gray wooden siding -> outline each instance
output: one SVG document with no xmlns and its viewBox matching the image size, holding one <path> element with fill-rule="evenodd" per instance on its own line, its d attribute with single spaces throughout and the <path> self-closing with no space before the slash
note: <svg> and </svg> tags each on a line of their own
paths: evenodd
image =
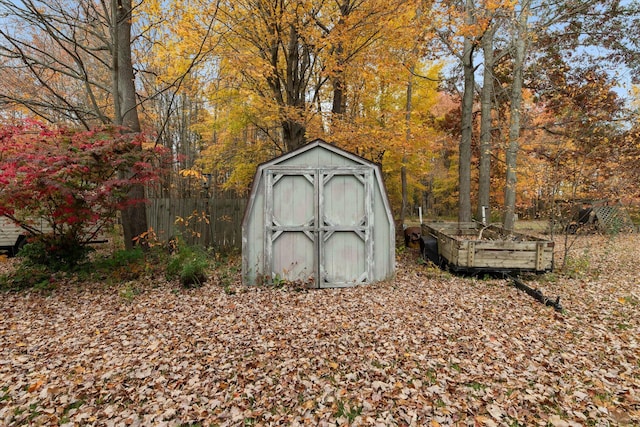
<svg viewBox="0 0 640 427">
<path fill-rule="evenodd" d="M 373 235 L 374 246 L 373 250 L 374 258 L 373 269 L 374 267 L 374 276 L 382 280 L 391 277 L 395 271 L 395 228 L 393 219 L 387 220 L 388 216 L 391 210 L 381 179 L 378 174 L 377 178 L 380 182 L 374 188 L 374 198 L 373 203 L 374 217 L 377 221 L 373 229 L 374 237 Z"/>
</svg>

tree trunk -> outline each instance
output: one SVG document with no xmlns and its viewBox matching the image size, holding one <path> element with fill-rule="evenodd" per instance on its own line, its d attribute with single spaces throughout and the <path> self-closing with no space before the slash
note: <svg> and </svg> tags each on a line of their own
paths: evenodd
<svg viewBox="0 0 640 427">
<path fill-rule="evenodd" d="M 285 146 L 286 151 L 289 152 L 297 149 L 304 145 L 306 141 L 305 136 L 306 129 L 305 125 L 298 122 L 292 119 L 282 121 L 283 139 Z"/>
<path fill-rule="evenodd" d="M 333 71 L 334 75 L 331 79 L 333 91 L 332 110 L 332 114 L 339 116 L 344 115 L 346 108 L 344 67 L 346 60 L 344 57 L 345 51 L 342 40 L 338 40 L 331 52 L 331 56 L 335 58 L 336 66 Z M 340 17 L 334 30 L 344 31 L 345 20 L 350 14 L 355 4 L 348 0 L 343 0 L 339 3 Z"/>
<path fill-rule="evenodd" d="M 294 150 L 305 144 L 306 125 L 304 121 L 306 77 L 311 63 L 310 52 L 301 42 L 298 30 L 294 25 L 290 25 L 285 56 L 286 67 L 282 83 L 278 80 L 271 85 L 284 117 L 281 122 L 283 143 L 287 152 Z M 271 59 L 275 71 L 278 66 L 277 49 Z M 284 87 L 284 97 L 279 91 Z M 294 116 L 290 116 L 293 110 Z"/>
<path fill-rule="evenodd" d="M 490 199 L 491 185 L 490 181 L 492 141 L 492 101 L 494 93 L 493 75 L 494 59 L 494 48 L 493 43 L 494 29 L 490 27 L 483 36 L 482 43 L 484 58 L 483 85 L 481 93 L 481 113 L 480 136 L 479 180 L 477 214 L 477 218 L 489 222 L 491 214 L 490 209 Z"/>
<path fill-rule="evenodd" d="M 113 0 L 113 54 L 114 62 L 113 77 L 115 81 L 114 88 L 116 92 L 113 96 L 116 107 L 116 123 L 131 132 L 140 132 L 141 128 L 137 111 L 137 102 L 131 52 L 131 16 L 132 0 Z M 134 246 L 135 238 L 148 230 L 146 214 L 146 208 L 144 204 L 145 194 L 143 185 L 133 185 L 128 194 L 128 200 L 135 203 L 121 211 L 125 247 L 130 248 Z"/>
<path fill-rule="evenodd" d="M 416 67 L 412 66 L 407 84 L 405 117 L 406 127 L 405 144 L 410 144 L 411 134 L 412 97 L 413 89 L 413 80 L 412 76 L 415 68 Z M 404 225 L 407 214 L 408 200 L 407 168 L 406 165 L 408 160 L 406 154 L 406 149 L 403 148 L 404 152 L 402 157 L 401 172 L 401 181 L 402 203 L 400 221 Z"/>
<path fill-rule="evenodd" d="M 344 89 L 345 85 L 343 80 L 344 78 L 341 73 L 332 79 L 333 92 L 332 109 L 332 113 L 335 115 L 343 115 L 345 111 L 346 101 L 344 95 Z"/>
<path fill-rule="evenodd" d="M 504 202 L 504 215 L 503 228 L 508 232 L 514 231 L 515 221 L 515 210 L 517 175 L 517 154 L 519 149 L 519 145 L 522 96 L 523 78 L 523 71 L 527 38 L 527 30 L 530 0 L 521 0 L 520 15 L 517 24 L 513 77 L 513 81 L 511 93 L 510 121 L 509 134 L 509 142 L 506 154 L 506 180 Z"/>
<path fill-rule="evenodd" d="M 464 41 L 462 62 L 464 75 L 464 89 L 462 102 L 461 123 L 461 138 L 459 146 L 459 195 L 458 222 L 471 222 L 471 150 L 473 119 L 474 78 L 473 55 L 473 42 L 470 36 L 465 36 Z M 465 18 L 465 22 L 468 26 L 473 24 L 473 0 L 466 0 L 465 10 L 466 14 Z"/>
</svg>

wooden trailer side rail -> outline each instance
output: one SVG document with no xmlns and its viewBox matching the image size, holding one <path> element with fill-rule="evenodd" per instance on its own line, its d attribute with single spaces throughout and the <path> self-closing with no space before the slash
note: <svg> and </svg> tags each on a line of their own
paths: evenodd
<svg viewBox="0 0 640 427">
<path fill-rule="evenodd" d="M 423 226 L 426 235 L 430 235 L 437 240 L 438 254 L 448 267 L 455 271 L 484 272 L 544 272 L 553 270 L 553 258 L 554 242 L 519 233 L 504 233 L 502 229 L 496 226 L 480 227 L 473 223 L 436 223 Z"/>
</svg>

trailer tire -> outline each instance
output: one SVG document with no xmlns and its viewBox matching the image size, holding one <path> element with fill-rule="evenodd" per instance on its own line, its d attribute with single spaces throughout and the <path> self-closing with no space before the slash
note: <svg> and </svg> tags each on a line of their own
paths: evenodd
<svg viewBox="0 0 640 427">
<path fill-rule="evenodd" d="M 430 261 L 437 266 L 442 266 L 442 261 L 438 253 L 438 243 L 436 238 L 430 237 L 422 237 L 423 243 L 423 259 Z"/>
<path fill-rule="evenodd" d="M 26 236 L 22 235 L 20 235 L 17 240 L 16 244 L 14 246 L 9 252 L 9 257 L 13 257 L 17 256 L 19 252 L 24 246 L 27 242 L 27 240 Z"/>
</svg>

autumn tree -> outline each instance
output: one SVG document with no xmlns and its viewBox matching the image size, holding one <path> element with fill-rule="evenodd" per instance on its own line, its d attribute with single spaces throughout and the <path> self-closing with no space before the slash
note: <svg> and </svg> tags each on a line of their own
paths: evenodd
<svg viewBox="0 0 640 427">
<path fill-rule="evenodd" d="M 434 141 L 436 137 L 431 110 L 437 99 L 437 88 L 440 68 L 439 64 L 424 59 L 422 49 L 425 38 L 430 36 L 425 33 L 426 23 L 431 17 L 424 5 L 407 3 L 401 7 L 394 7 L 392 17 L 390 8 L 380 16 L 387 16 L 388 24 L 377 32 L 369 45 L 341 67 L 340 77 L 345 81 L 340 96 L 345 106 L 338 115 L 334 108 L 325 125 L 329 140 L 382 166 L 393 207 L 400 224 L 404 223 L 411 206 L 420 203 L 431 164 Z"/>
<path fill-rule="evenodd" d="M 4 126 L 0 128 L 0 184 L 0 213 L 24 227 L 45 250 L 38 254 L 38 262 L 52 266 L 72 266 L 86 255 L 87 245 L 108 225 L 114 223 L 117 211 L 136 204 L 143 204 L 144 199 L 131 199 L 131 187 L 138 185 L 145 185 L 157 178 L 157 157 L 151 152 L 142 150 L 143 136 L 122 128 L 96 128 L 90 131 L 78 132 L 62 128 L 49 127 L 37 122 L 28 122 L 15 126 Z M 33 227 L 32 221 L 44 220 L 48 224 L 44 231 Z"/>
<path fill-rule="evenodd" d="M 490 186 L 491 182 L 491 161 L 493 121 L 493 108 L 494 82 L 493 70 L 495 58 L 493 42 L 496 27 L 492 26 L 487 30 L 482 40 L 483 64 L 483 81 L 481 93 L 481 116 L 479 158 L 478 191 L 477 218 L 489 222 L 491 215 L 491 190 Z"/>
<path fill-rule="evenodd" d="M 285 152 L 298 148 L 304 143 L 306 125 L 311 115 L 307 98 L 313 96 L 314 88 L 313 76 L 318 70 L 318 52 L 321 48 L 316 37 L 311 30 L 314 26 L 314 6 L 300 1 L 288 2 L 265 0 L 242 0 L 221 5 L 221 31 L 224 31 L 224 47 L 225 62 L 230 65 L 242 76 L 243 84 L 249 85 L 262 100 L 262 107 L 268 110 L 279 127 L 267 130 L 271 138 Z"/>
<path fill-rule="evenodd" d="M 495 130 L 497 126 L 498 110 L 496 89 L 497 79 L 495 73 L 496 68 L 508 53 L 508 49 L 504 48 L 505 42 L 498 37 L 501 29 L 508 21 L 514 4 L 510 1 L 504 2 L 485 2 L 479 13 L 479 20 L 486 28 L 479 42 L 482 50 L 482 84 L 480 90 L 480 118 L 478 168 L 478 197 L 476 217 L 480 220 L 491 221 L 491 167 L 494 150 Z"/>
<path fill-rule="evenodd" d="M 614 184 L 618 173 L 626 169 L 621 157 L 631 141 L 624 139 L 626 132 L 620 121 L 626 114 L 624 104 L 613 89 L 614 83 L 606 73 L 592 69 L 585 69 L 568 79 L 563 79 L 562 87 L 547 93 L 541 92 L 540 101 L 552 115 L 546 120 L 537 123 L 549 137 L 562 142 L 566 151 L 557 153 L 558 159 L 552 158 L 553 162 L 563 165 L 556 173 L 559 179 L 572 185 L 573 189 L 567 192 L 573 196 L 577 194 L 585 197 L 608 193 L 618 193 L 622 190 Z M 547 149 L 552 149 L 550 143 Z"/>
<path fill-rule="evenodd" d="M 374 2 L 365 8 L 363 3 L 353 2 L 347 16 L 341 15 L 333 31 L 326 33 L 332 47 L 326 60 L 324 72 L 332 81 L 332 89 L 328 95 L 332 108 L 324 125 L 328 132 L 329 139 L 382 165 L 383 169 L 394 170 L 393 179 L 399 179 L 398 183 L 391 183 L 392 177 L 388 177 L 389 186 L 400 191 L 399 223 L 404 224 L 412 194 L 417 188 L 421 188 L 427 162 L 431 148 L 430 144 L 422 139 L 428 137 L 424 130 L 432 125 L 429 109 L 434 97 L 438 80 L 438 66 L 423 60 L 422 47 L 425 39 L 429 37 L 425 30 L 425 22 L 431 19 L 423 4 L 408 2 L 392 5 Z M 362 129 L 362 121 L 376 118 L 367 125 L 372 129 Z M 374 17 L 387 21 L 385 26 L 376 25 Z M 370 109 L 364 105 L 376 99 L 375 108 Z M 379 138 L 368 137 L 368 132 L 379 133 Z M 414 161 L 413 156 L 423 156 L 422 161 Z M 423 170 L 415 169 L 416 164 L 422 164 Z M 399 161 L 399 166 L 390 164 Z"/>
<path fill-rule="evenodd" d="M 353 79 L 347 87 L 349 98 L 348 109 L 340 122 L 334 120 L 331 134 L 327 137 L 330 141 L 359 155 L 381 166 L 394 212 L 401 223 L 403 207 L 409 212 L 422 198 L 434 154 L 434 146 L 439 136 L 433 125 L 432 109 L 437 101 L 437 79 L 440 68 L 434 64 L 417 62 L 414 68 L 415 76 L 398 61 L 395 65 L 388 61 L 384 67 L 371 63 L 363 67 L 363 76 L 359 79 Z"/>
<path fill-rule="evenodd" d="M 475 74 L 474 53 L 477 47 L 478 35 L 478 29 L 476 25 L 476 6 L 474 0 L 465 0 L 457 4 L 452 5 L 453 11 L 449 16 L 454 17 L 458 15 L 458 22 L 449 24 L 446 28 L 446 32 L 441 32 L 441 39 L 449 49 L 459 60 L 462 68 L 463 76 L 461 103 L 461 130 L 459 146 L 459 168 L 458 173 L 459 177 L 458 188 L 459 193 L 458 222 L 471 222 L 471 153 L 473 122 L 473 106 L 475 90 Z M 456 46 L 460 41 L 455 40 L 456 35 L 461 37 L 461 46 Z"/>
<path fill-rule="evenodd" d="M 111 71 L 112 89 L 112 98 L 114 102 L 114 110 L 115 124 L 123 127 L 133 133 L 141 133 L 141 128 L 138 113 L 138 103 L 136 95 L 135 78 L 132 59 L 131 36 L 132 14 L 132 0 L 111 0 L 111 19 L 113 24 L 109 27 L 112 33 L 111 55 L 112 65 Z M 122 207 L 121 214 L 125 246 L 130 247 L 134 244 L 136 236 L 140 236 L 148 230 L 146 212 L 146 207 L 142 202 Z M 144 186 L 140 183 L 134 183 L 129 189 L 127 197 L 131 200 L 143 200 L 145 196 Z M 129 178 L 135 176 L 135 170 L 121 171 L 122 177 Z"/>
<path fill-rule="evenodd" d="M 420 76 L 417 92 L 422 96 L 426 83 L 435 92 L 437 71 L 421 59 L 415 48 L 426 27 L 418 19 L 427 19 L 428 13 L 417 18 L 416 5 L 409 2 L 360 2 L 347 1 L 336 3 L 320 3 L 306 15 L 296 14 L 297 19 L 306 16 L 314 19 L 296 24 L 304 36 L 301 42 L 310 43 L 314 49 L 314 68 L 310 69 L 303 111 L 306 133 L 328 140 L 386 166 L 401 152 L 419 153 L 429 141 L 422 141 L 422 130 L 416 127 L 416 136 L 406 141 L 408 122 L 397 119 L 406 115 L 406 86 L 411 76 L 411 67 L 428 74 L 431 81 Z M 280 87 L 297 86 L 286 84 L 286 62 L 269 63 L 267 57 L 254 57 L 264 51 L 247 42 L 251 31 L 258 31 L 259 23 L 247 26 L 244 20 L 225 44 L 225 49 L 230 49 L 233 41 L 235 49 L 220 55 L 219 74 L 210 86 L 210 102 L 216 112 L 207 131 L 206 125 L 198 128 L 211 141 L 199 163 L 204 170 L 227 169 L 228 185 L 245 190 L 257 163 L 288 150 L 281 139 L 280 110 L 276 101 L 288 97 L 273 94 L 267 78 L 272 72 L 281 80 Z M 425 100 L 419 100 L 414 103 L 421 107 L 434 99 L 430 93 Z M 419 111 L 414 117 L 429 121 L 428 111 Z M 420 140 L 415 149 L 410 146 Z M 282 59 L 285 55 L 279 52 L 278 57 Z M 267 43 L 261 37 L 258 42 Z"/>
<path fill-rule="evenodd" d="M 466 214 L 471 198 L 467 197 L 468 177 L 474 175 L 467 172 L 467 160 L 473 161 L 469 147 L 475 147 L 473 113 L 475 99 L 472 91 L 464 92 L 468 82 L 470 87 L 478 64 L 483 61 L 483 81 L 480 90 L 480 108 L 478 196 L 478 218 L 482 214 L 480 207 L 490 205 L 491 157 L 502 159 L 507 163 L 496 163 L 497 169 L 504 169 L 505 177 L 504 195 L 506 202 L 503 208 L 507 227 L 512 227 L 510 218 L 515 212 L 518 169 L 516 163 L 523 124 L 527 124 L 519 99 L 528 91 L 533 94 L 532 102 L 536 102 L 535 79 L 553 69 L 546 69 L 540 59 L 555 49 L 566 58 L 572 58 L 576 68 L 589 49 L 583 49 L 584 44 L 605 47 L 606 54 L 586 60 L 602 69 L 616 63 L 633 64 L 633 48 L 635 42 L 624 34 L 625 27 L 631 35 L 635 30 L 627 26 L 623 17 L 632 18 L 634 7 L 613 2 L 568 2 L 556 3 L 534 2 L 501 2 L 443 1 L 436 3 L 439 19 L 433 29 L 439 33 L 440 51 L 456 58 L 460 73 L 459 85 L 454 86 L 460 92 L 461 116 L 459 181 L 461 220 L 470 217 Z M 503 135 L 509 135 L 504 156 L 499 152 L 490 152 L 491 138 L 498 135 L 491 129 L 504 129 Z M 515 17 L 528 7 L 535 18 L 531 19 L 525 28 L 517 19 L 505 19 L 515 4 Z M 607 28 L 613 35 L 598 42 L 598 29 Z M 494 115 L 491 111 L 491 97 L 497 99 Z M 497 91 L 492 95 L 494 81 L 499 83 Z M 526 30 L 530 37 L 524 39 L 522 30 Z M 529 45 L 521 55 L 523 42 Z M 498 75 L 490 69 L 498 67 Z M 464 55 L 472 50 L 474 55 Z M 621 43 L 615 43 L 619 35 Z M 483 58 L 479 57 L 481 47 Z M 589 13 L 595 9 L 597 14 Z"/>
<path fill-rule="evenodd" d="M 513 72 L 511 90 L 508 143 L 506 154 L 506 173 L 503 228 L 509 232 L 514 231 L 517 175 L 516 173 L 521 124 L 524 70 L 529 33 L 528 29 L 530 16 L 531 0 L 520 0 L 516 9 L 516 16 L 514 20 L 516 29 L 513 46 Z"/>
<path fill-rule="evenodd" d="M 141 120 L 155 135 L 155 142 L 171 150 L 175 158 L 171 174 L 167 174 L 161 186 L 161 196 L 193 196 L 192 190 L 197 189 L 199 194 L 202 186 L 193 187 L 179 175 L 180 171 L 192 169 L 204 146 L 202 128 L 202 123 L 215 113 L 215 104 L 208 102 L 208 85 L 217 78 L 218 50 L 220 39 L 213 31 L 218 23 L 218 2 L 209 2 L 197 0 L 161 2 L 154 0 L 146 0 L 138 6 L 135 23 L 136 33 L 141 35 L 133 45 L 138 71 L 137 77 L 141 109 Z"/>
<path fill-rule="evenodd" d="M 398 20 L 407 19 L 406 11 L 411 10 L 413 6 L 419 9 L 420 5 L 413 5 L 409 2 L 395 2 L 373 1 L 367 2 L 348 0 L 342 0 L 336 3 L 335 8 L 324 10 L 314 16 L 315 24 L 321 29 L 321 35 L 326 45 L 326 53 L 323 58 L 322 69 L 322 81 L 331 81 L 331 114 L 336 115 L 346 114 L 348 102 L 347 94 L 348 88 L 348 74 L 347 69 L 358 63 L 358 56 L 388 35 L 389 26 L 379 25 L 383 23 L 392 23 L 389 27 L 398 28 Z M 402 25 L 408 36 L 402 39 L 411 43 L 411 27 Z M 386 37 L 387 43 L 392 41 Z"/>
<path fill-rule="evenodd" d="M 534 147 L 534 158 L 543 153 L 549 164 L 548 179 L 554 183 L 544 193 L 569 197 L 588 197 L 605 192 L 619 195 L 626 192 L 615 184 L 617 172 L 625 169 L 619 155 L 624 149 L 623 131 L 633 119 L 633 113 L 628 111 L 615 89 L 618 83 L 615 70 L 622 64 L 633 65 L 625 30 L 620 18 L 628 15 L 630 8 L 618 6 L 616 2 L 583 2 L 553 5 L 533 3 L 532 12 L 538 17 L 528 30 L 536 35 L 530 43 L 530 56 L 536 60 L 525 64 L 524 75 L 524 88 L 531 93 L 537 117 L 528 119 L 530 130 L 543 129 L 532 134 L 539 141 L 531 143 L 521 140 L 529 148 Z M 603 27 L 619 36 L 621 43 L 615 49 L 610 37 L 602 41 L 599 36 Z M 583 49 L 584 45 L 607 47 L 607 49 Z M 602 15 L 591 13 L 596 8 Z M 610 21 L 618 23 L 611 27 Z M 528 155 L 526 147 L 523 154 Z"/>
</svg>

